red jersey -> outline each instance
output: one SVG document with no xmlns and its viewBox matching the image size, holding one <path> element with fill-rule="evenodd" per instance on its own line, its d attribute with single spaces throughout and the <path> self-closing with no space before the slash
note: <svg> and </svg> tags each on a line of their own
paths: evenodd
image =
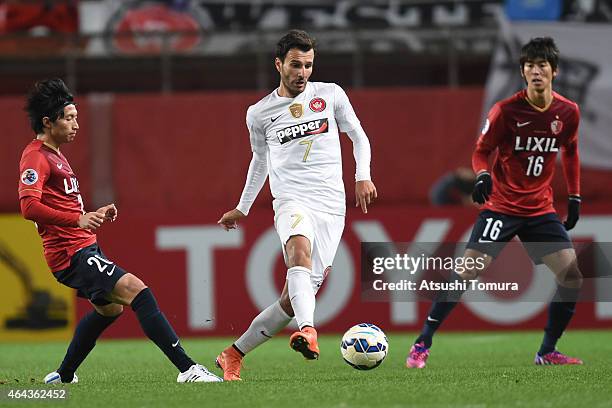
<svg viewBox="0 0 612 408">
<path fill-rule="evenodd" d="M 53 272 L 65 269 L 69 266 L 71 257 L 78 250 L 96 242 L 96 236 L 92 231 L 78 227 L 78 215 L 84 214 L 82 197 L 79 192 L 78 181 L 65 156 L 58 151 L 38 140 L 34 140 L 24 148 L 20 163 L 19 198 L 33 197 L 49 208 L 68 214 L 75 214 L 75 226 L 64 226 L 48 224 L 37 224 L 38 231 L 43 241 L 44 250 L 46 261 Z"/>
<path fill-rule="evenodd" d="M 552 101 L 548 109 L 541 109 L 529 102 L 525 89 L 508 98 L 495 104 L 489 113 L 472 158 L 473 170 L 477 173 L 489 169 L 488 156 L 497 149 L 492 168 L 493 191 L 483 208 L 506 214 L 520 216 L 535 216 L 554 212 L 551 182 L 554 174 L 557 153 L 561 150 L 569 195 L 580 195 L 579 178 L 578 131 L 580 115 L 578 105 L 572 101 L 554 92 Z"/>
</svg>

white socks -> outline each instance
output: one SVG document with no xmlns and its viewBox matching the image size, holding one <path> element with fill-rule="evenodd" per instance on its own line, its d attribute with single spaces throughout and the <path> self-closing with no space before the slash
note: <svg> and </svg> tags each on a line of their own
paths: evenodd
<svg viewBox="0 0 612 408">
<path fill-rule="evenodd" d="M 246 354 L 265 342 L 286 327 L 293 318 L 288 316 L 277 301 L 265 309 L 256 316 L 249 327 L 238 340 L 233 343 L 242 353 Z M 297 266 L 288 269 L 287 276 L 289 296 L 297 323 L 300 329 L 306 326 L 314 326 L 315 294 L 313 290 L 310 278 L 311 272 L 308 268 Z"/>
<path fill-rule="evenodd" d="M 236 347 L 245 354 L 248 353 L 266 341 L 286 327 L 293 318 L 288 316 L 277 301 L 269 306 L 256 316 L 247 330 L 239 339 L 234 342 Z"/>
<path fill-rule="evenodd" d="M 305 326 L 314 326 L 315 294 L 312 287 L 311 278 L 311 270 L 307 268 L 299 266 L 289 268 L 287 273 L 288 289 L 289 298 L 295 315 L 296 321 L 300 330 Z"/>
</svg>

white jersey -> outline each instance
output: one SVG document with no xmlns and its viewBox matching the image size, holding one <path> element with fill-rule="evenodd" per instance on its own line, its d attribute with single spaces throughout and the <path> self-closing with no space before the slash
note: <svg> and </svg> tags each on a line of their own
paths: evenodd
<svg viewBox="0 0 612 408">
<path fill-rule="evenodd" d="M 278 96 L 278 89 L 248 108 L 246 120 L 254 157 L 266 157 L 271 191 L 274 198 L 274 210 L 286 202 L 294 201 L 314 210 L 341 215 L 345 215 L 345 195 L 342 177 L 342 164 L 339 131 L 350 132 L 359 128 L 363 134 L 360 123 L 343 89 L 334 83 L 308 82 L 304 91 L 294 98 Z M 255 197 L 251 197 L 254 189 L 256 195 L 260 188 L 249 189 L 249 178 L 238 208 L 246 214 Z M 367 143 L 367 163 L 357 168 L 357 180 L 369 180 L 369 143 Z M 255 168 L 248 171 L 258 173 Z"/>
</svg>

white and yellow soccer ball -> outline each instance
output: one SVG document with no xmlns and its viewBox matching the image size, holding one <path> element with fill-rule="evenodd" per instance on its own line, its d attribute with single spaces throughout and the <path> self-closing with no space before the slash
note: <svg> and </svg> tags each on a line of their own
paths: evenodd
<svg viewBox="0 0 612 408">
<path fill-rule="evenodd" d="M 383 361 L 387 355 L 389 347 L 387 338 L 385 334 L 378 326 L 368 323 L 361 323 L 350 328 L 343 336 L 340 349 L 343 358 L 346 363 L 359 370 L 369 370 L 378 367 Z"/>
</svg>

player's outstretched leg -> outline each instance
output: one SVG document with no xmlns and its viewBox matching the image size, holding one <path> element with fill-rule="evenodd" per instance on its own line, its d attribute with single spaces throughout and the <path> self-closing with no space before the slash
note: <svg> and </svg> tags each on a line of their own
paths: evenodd
<svg viewBox="0 0 612 408">
<path fill-rule="evenodd" d="M 123 306 L 116 304 L 110 304 L 102 306 L 94 306 L 96 309 L 83 317 L 76 326 L 74 334 L 63 361 L 57 371 L 51 372 L 45 377 L 44 382 L 48 384 L 62 383 L 74 383 L 78 382 L 78 378 L 75 373 L 77 369 L 94 347 L 96 343 L 96 341 L 106 328 L 110 326 L 121 314 L 123 310 Z"/>
<path fill-rule="evenodd" d="M 454 291 L 439 291 L 429 311 L 429 312 L 421 332 L 410 349 L 406 364 L 407 368 L 424 368 L 428 359 L 433 340 L 433 336 L 442 323 L 451 312 L 457 304 L 463 292 L 461 289 Z M 462 283 L 463 279 L 460 276 L 453 272 L 448 282 L 453 282 Z"/>
<path fill-rule="evenodd" d="M 221 378 L 209 372 L 205 367 L 195 363 L 186 353 L 182 347 L 178 337 L 169 322 L 161 311 L 151 290 L 138 278 L 131 274 L 127 273 L 118 280 L 111 294 L 111 298 L 118 302 L 130 305 L 135 313 L 140 324 L 146 336 L 156 344 L 180 372 L 177 378 L 177 382 L 222 382 Z"/>
<path fill-rule="evenodd" d="M 151 290 L 148 288 L 143 288 L 136 296 L 131 303 L 132 308 L 136 314 L 140 324 L 144 332 L 164 353 L 180 372 L 177 378 L 177 382 L 218 382 L 223 380 L 211 373 L 204 367 L 194 362 L 186 353 L 182 347 L 178 337 L 164 315 L 160 310 Z"/>
<path fill-rule="evenodd" d="M 224 374 L 224 380 L 228 381 L 241 380 L 240 375 L 243 357 L 248 353 L 271 338 L 287 326 L 292 318 L 283 308 L 279 300 L 265 309 L 258 315 L 254 319 L 249 327 L 241 337 L 228 347 L 217 357 L 215 362 L 217 366 L 223 370 Z"/>
</svg>

